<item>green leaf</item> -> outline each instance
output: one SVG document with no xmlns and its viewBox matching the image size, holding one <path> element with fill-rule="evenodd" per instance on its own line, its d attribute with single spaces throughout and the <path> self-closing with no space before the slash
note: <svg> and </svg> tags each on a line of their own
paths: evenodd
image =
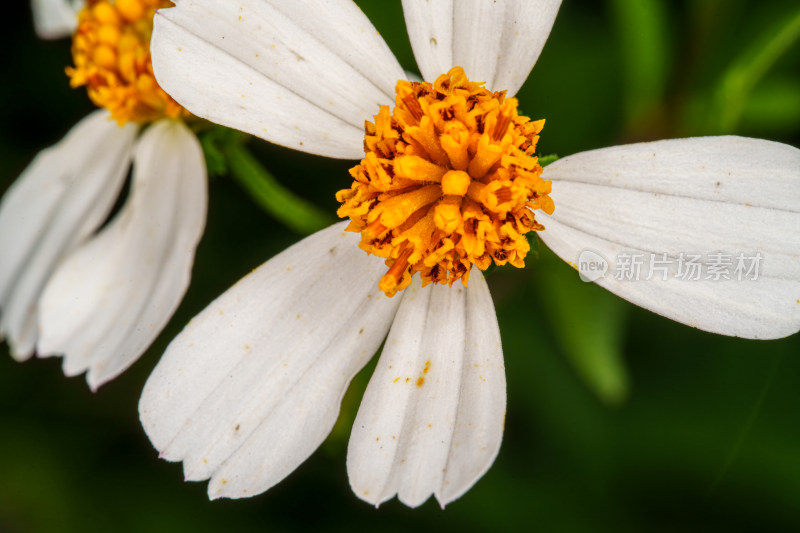
<svg viewBox="0 0 800 533">
<path fill-rule="evenodd" d="M 733 62 L 723 75 L 716 90 L 716 104 L 719 115 L 718 127 L 720 132 L 732 132 L 736 130 L 751 92 L 769 70 L 800 38 L 800 9 L 794 9 L 792 13 L 782 17 L 751 43 Z"/>
<path fill-rule="evenodd" d="M 535 280 L 543 299 L 545 314 L 549 319 L 552 331 L 562 351 L 589 388 L 604 402 L 611 405 L 617 405 L 625 401 L 629 392 L 629 374 L 622 355 L 622 343 L 626 320 L 627 304 L 619 298 L 594 284 L 580 281 L 578 273 L 543 246 Z"/>
</svg>

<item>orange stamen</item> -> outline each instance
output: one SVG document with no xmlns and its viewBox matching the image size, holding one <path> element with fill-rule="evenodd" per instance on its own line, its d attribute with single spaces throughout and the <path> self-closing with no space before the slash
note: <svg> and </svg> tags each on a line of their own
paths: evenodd
<svg viewBox="0 0 800 533">
<path fill-rule="evenodd" d="M 517 114 L 517 101 L 501 92 L 490 92 L 479 83 L 469 81 L 461 67 L 455 67 L 432 83 L 398 81 L 394 109 L 383 106 L 372 122 L 365 124 L 365 158 L 349 171 L 354 179 L 352 187 L 336 193 L 341 205 L 338 215 L 352 219 L 347 230 L 361 233 L 360 248 L 384 258 L 389 269 L 378 285 L 389 297 L 407 287 L 414 273 L 419 272 L 424 283 L 453 283 L 460 279 L 466 286 L 472 264 L 484 270 L 493 262 L 521 267 L 530 248 L 525 233 L 544 229 L 535 219 L 533 210 L 540 209 L 550 214 L 555 206 L 549 196 L 551 184 L 541 178 L 542 169 L 533 153 L 545 121 L 532 121 Z"/>
<path fill-rule="evenodd" d="M 115 120 L 121 125 L 127 122 L 147 123 L 164 117 L 176 118 L 189 115 L 185 110 L 159 87 L 155 80 L 150 57 L 150 40 L 153 28 L 153 19 L 156 9 L 174 5 L 169 0 L 88 0 L 87 5 L 79 15 L 77 28 L 73 38 L 72 51 L 74 66 L 66 69 L 72 88 L 86 86 L 91 100 L 98 106 L 108 109 Z"/>
</svg>

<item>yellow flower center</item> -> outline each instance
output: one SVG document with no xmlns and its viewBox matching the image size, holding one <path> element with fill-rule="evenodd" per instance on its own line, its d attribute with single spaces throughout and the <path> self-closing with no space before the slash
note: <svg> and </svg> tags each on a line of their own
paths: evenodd
<svg viewBox="0 0 800 533">
<path fill-rule="evenodd" d="M 189 114 L 158 86 L 154 77 L 149 48 L 155 9 L 174 6 L 172 2 L 164 0 L 90 0 L 79 15 L 78 27 L 73 37 L 72 53 L 75 66 L 66 69 L 72 87 L 87 86 L 89 97 L 98 106 L 108 109 L 116 121 L 121 125 L 129 121 L 143 123 L 166 117 L 175 118 Z"/>
<path fill-rule="evenodd" d="M 350 188 L 337 192 L 337 200 L 343 204 L 338 211 L 339 216 L 351 218 L 347 230 L 361 233 L 360 248 L 384 258 L 389 269 L 379 282 L 380 289 L 390 297 L 408 286 L 414 273 L 419 272 L 425 285 L 431 282 L 452 284 L 460 278 L 465 286 L 473 263 L 484 271 L 493 261 L 499 265 L 508 263 L 521 268 L 530 248 L 525 233 L 545 229 L 535 221 L 533 210 L 540 209 L 550 215 L 555 207 L 549 195 L 552 183 L 541 178 L 542 168 L 533 154 L 544 122 L 517 115 L 517 99 L 505 97 L 505 91 L 492 93 L 480 83 L 469 81 L 461 67 L 455 67 L 432 83 L 399 81 L 396 87 L 395 109 L 390 113 L 388 106 L 382 106 L 373 123 L 365 122 L 365 158 L 349 171 L 355 181 Z"/>
</svg>

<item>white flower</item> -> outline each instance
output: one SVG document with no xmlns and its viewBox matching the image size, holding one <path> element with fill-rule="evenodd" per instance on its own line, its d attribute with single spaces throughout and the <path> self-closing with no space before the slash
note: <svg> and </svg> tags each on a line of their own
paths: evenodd
<svg viewBox="0 0 800 533">
<path fill-rule="evenodd" d="M 60 143 L 40 153 L 0 201 L 0 246 L 5 256 L 0 261 L 0 336 L 5 337 L 16 360 L 26 360 L 36 351 L 39 356 L 64 355 L 64 373 L 71 376 L 87 371 L 87 382 L 93 390 L 115 377 L 133 363 L 157 336 L 177 308 L 189 284 L 195 249 L 204 229 L 207 204 L 206 168 L 202 151 L 194 134 L 179 120 L 164 117 L 145 127 L 129 122 L 120 127 L 107 110 L 98 110 L 79 122 Z M 133 177 L 129 196 L 120 212 L 95 234 L 107 218 L 125 182 L 133 162 Z"/>
<path fill-rule="evenodd" d="M 389 334 L 354 423 L 346 462 L 351 485 L 357 496 L 376 505 L 396 495 L 409 506 L 421 505 L 432 493 L 443 506 L 464 493 L 489 468 L 500 447 L 505 409 L 505 382 L 499 332 L 490 295 L 480 271 L 473 267 L 467 286 L 420 285 L 419 275 L 401 294 L 389 300 L 377 288 L 385 269 L 382 259 L 366 255 L 342 223 L 307 238 L 264 264 L 213 302 L 174 340 L 148 381 L 139 406 L 144 429 L 164 459 L 183 462 L 187 480 L 209 480 L 209 497 L 244 497 L 260 493 L 281 480 L 310 455 L 332 429 L 347 384 Z M 681 250 L 754 250 L 764 254 L 761 279 L 722 287 L 711 283 L 601 282 L 606 288 L 653 311 L 705 330 L 753 338 L 783 337 L 800 329 L 800 242 L 796 232 L 800 219 L 800 150 L 768 141 L 725 137 L 665 141 L 599 150 L 565 158 L 547 167 L 542 176 L 553 181 L 554 216 L 536 213 L 547 228 L 539 234 L 564 260 L 575 261 L 584 246 L 610 256 L 621 250 L 674 253 Z M 153 59 L 159 84 L 192 113 L 286 146 L 326 156 L 357 159 L 364 156 L 363 123 L 393 99 L 395 84 L 406 75 L 366 17 L 350 0 L 313 2 L 178 0 L 177 7 L 158 13 L 153 40 Z M 405 1 L 403 5 L 412 46 L 424 79 L 431 82 L 454 66 L 462 66 L 471 80 L 485 80 L 489 90 L 516 93 L 533 65 L 555 20 L 560 1 Z"/>
<path fill-rule="evenodd" d="M 55 39 L 70 36 L 77 26 L 77 15 L 85 4 L 85 0 L 31 0 L 34 26 L 39 37 L 43 39 Z"/>
</svg>

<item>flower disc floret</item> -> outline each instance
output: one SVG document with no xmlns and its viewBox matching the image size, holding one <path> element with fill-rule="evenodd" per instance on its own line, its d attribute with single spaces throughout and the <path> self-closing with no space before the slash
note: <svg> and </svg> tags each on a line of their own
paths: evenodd
<svg viewBox="0 0 800 533">
<path fill-rule="evenodd" d="M 351 188 L 337 192 L 337 200 L 342 203 L 338 215 L 352 219 L 347 230 L 361 233 L 360 247 L 367 252 L 385 258 L 388 271 L 380 281 L 380 289 L 390 297 L 408 286 L 414 273 L 419 272 L 424 285 L 433 282 L 452 284 L 460 278 L 466 286 L 472 264 L 484 271 L 492 262 L 522 267 L 530 247 L 525 234 L 545 228 L 535 220 L 533 210 L 539 209 L 551 215 L 555 206 L 549 196 L 552 183 L 541 178 L 542 168 L 534 154 L 544 120 L 534 121 L 517 113 L 518 100 L 505 97 L 505 91 L 491 92 L 480 83 L 468 80 L 462 67 L 455 67 L 432 83 L 399 81 L 396 87 L 395 109 L 390 113 L 388 106 L 382 106 L 374 122 L 365 122 L 364 159 L 349 171 L 354 179 Z"/>
<path fill-rule="evenodd" d="M 100 107 L 108 109 L 116 121 L 121 125 L 127 122 L 145 123 L 166 117 L 174 118 L 189 114 L 157 84 L 153 72 L 150 53 L 150 41 L 153 29 L 153 19 L 156 9 L 173 6 L 173 2 L 162 0 L 89 0 L 86 7 L 81 11 L 77 28 L 73 37 L 72 50 L 74 66 L 66 69 L 72 88 L 86 86 L 91 100 Z"/>
</svg>

